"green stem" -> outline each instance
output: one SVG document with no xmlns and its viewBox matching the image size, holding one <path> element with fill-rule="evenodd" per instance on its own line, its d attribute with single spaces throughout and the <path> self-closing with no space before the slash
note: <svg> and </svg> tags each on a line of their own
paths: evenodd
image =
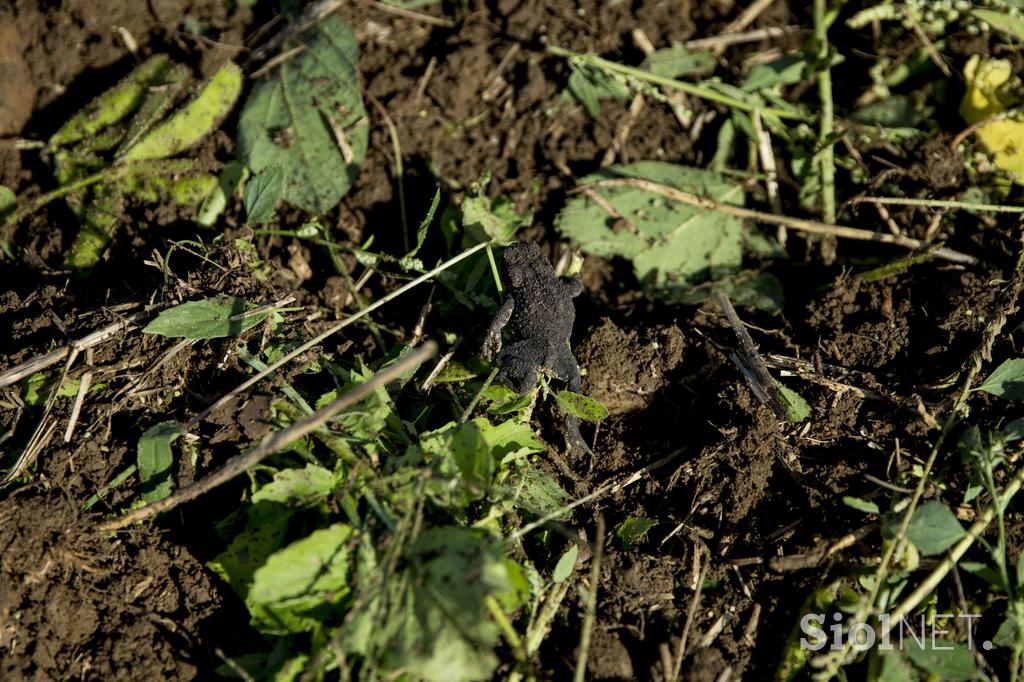
<svg viewBox="0 0 1024 682">
<path fill-rule="evenodd" d="M 852 199 L 851 203 L 870 203 L 888 205 L 916 206 L 934 208 L 944 208 L 999 213 L 1024 213 L 1024 206 L 987 204 L 950 200 L 922 199 L 895 197 L 861 197 Z"/>
<path fill-rule="evenodd" d="M 752 112 L 756 105 L 724 94 L 706 86 L 681 81 L 657 75 L 644 70 L 624 65 L 593 55 L 574 52 L 550 45 L 546 51 L 553 55 L 579 61 L 607 71 L 681 91 L 699 98 L 723 104 L 730 107 L 747 112 Z M 807 117 L 800 113 L 767 107 L 758 107 L 763 116 L 771 116 L 781 119 L 805 121 Z"/>
<path fill-rule="evenodd" d="M 95 184 L 114 179 L 133 172 L 145 172 L 151 169 L 156 169 L 153 174 L 181 172 L 190 169 L 193 164 L 189 159 L 175 160 L 158 159 L 154 160 L 115 165 L 42 195 L 25 208 L 12 213 L 5 222 L 14 223 L 53 201 Z"/>
<path fill-rule="evenodd" d="M 836 217 L 834 147 L 829 140 L 833 130 L 834 110 L 830 69 L 829 62 L 830 58 L 827 34 L 828 25 L 826 21 L 826 0 L 814 0 L 813 10 L 815 39 L 817 50 L 817 57 L 821 70 L 818 75 L 819 95 L 821 102 L 821 111 L 819 125 L 819 135 L 822 194 L 822 221 L 834 225 Z"/>
</svg>

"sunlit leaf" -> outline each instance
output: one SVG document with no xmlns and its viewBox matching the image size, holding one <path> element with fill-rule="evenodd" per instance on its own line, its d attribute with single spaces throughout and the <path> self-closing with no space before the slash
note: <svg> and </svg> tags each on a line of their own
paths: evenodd
<svg viewBox="0 0 1024 682">
<path fill-rule="evenodd" d="M 123 158 L 126 162 L 170 157 L 190 147 L 215 129 L 231 110 L 241 91 L 243 75 L 240 68 L 232 62 L 226 62 L 210 79 L 192 101 L 150 132 L 126 152 Z"/>
<path fill-rule="evenodd" d="M 266 312 L 245 316 L 245 311 L 249 305 L 244 299 L 225 297 L 214 298 L 180 304 L 162 312 L 144 328 L 143 332 L 176 338 L 205 339 L 235 336 L 258 324 L 271 313 Z"/>
<path fill-rule="evenodd" d="M 981 385 L 977 386 L 974 390 L 980 390 L 1010 400 L 1024 400 L 1024 358 L 1017 358 L 1008 360 L 999 365 L 985 380 Z"/>
<path fill-rule="evenodd" d="M 255 87 L 242 112 L 239 122 L 239 149 L 242 160 L 256 173 L 276 167 L 283 169 L 285 179 L 283 197 L 287 202 L 310 212 L 324 213 L 337 205 L 355 178 L 366 150 L 368 132 L 360 89 L 358 69 L 358 43 L 348 24 L 338 14 L 332 14 L 299 35 L 295 42 L 285 44 L 285 50 L 302 45 L 302 52 L 273 69 L 267 78 Z"/>
</svg>

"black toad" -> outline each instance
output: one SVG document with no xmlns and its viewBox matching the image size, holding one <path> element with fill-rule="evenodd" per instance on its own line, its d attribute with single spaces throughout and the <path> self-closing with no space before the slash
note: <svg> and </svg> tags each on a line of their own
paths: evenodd
<svg viewBox="0 0 1024 682">
<path fill-rule="evenodd" d="M 518 394 L 526 393 L 535 386 L 539 372 L 564 383 L 570 391 L 580 392 L 580 373 L 569 343 L 575 316 L 573 298 L 581 294 L 582 286 L 578 279 L 569 277 L 557 278 L 550 262 L 542 255 L 539 245 L 533 242 L 514 242 L 504 251 L 504 262 L 509 288 L 504 302 L 497 312 L 487 332 L 483 346 L 484 355 L 489 359 L 496 357 L 503 381 Z M 568 445 L 589 450 L 580 435 L 576 418 L 569 415 L 566 420 Z M 502 329 L 509 329 L 510 344 L 502 346 Z"/>
</svg>

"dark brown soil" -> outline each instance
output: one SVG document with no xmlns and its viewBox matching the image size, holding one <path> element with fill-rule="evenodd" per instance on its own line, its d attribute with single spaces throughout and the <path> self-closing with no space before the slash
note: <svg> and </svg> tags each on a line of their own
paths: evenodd
<svg viewBox="0 0 1024 682">
<path fill-rule="evenodd" d="M 807 423 L 789 427 L 755 399 L 729 358 L 737 342 L 715 305 L 669 306 L 647 302 L 623 264 L 587 258 L 574 347 L 585 372 L 584 389 L 613 413 L 598 429 L 583 427 L 597 458 L 570 462 L 577 493 L 676 453 L 671 464 L 577 516 L 578 526 L 593 532 L 591 513 L 603 512 L 609 528 L 589 670 L 594 679 L 666 679 L 666 651 L 674 657 L 701 571 L 709 581 L 693 617 L 681 679 L 714 680 L 725 670 L 752 680 L 771 677 L 801 604 L 843 554 L 827 559 L 814 552 L 863 525 L 865 517 L 842 504 L 842 496 L 874 498 L 885 492 L 875 483 L 923 460 L 947 403 L 946 380 L 958 373 L 980 340 L 1016 251 L 1019 227 L 1003 218 L 984 228 L 976 221 L 942 227 L 951 246 L 985 258 L 970 268 L 931 261 L 875 282 L 862 278 L 864 258 L 877 265 L 902 254 L 886 247 L 842 244 L 836 264 L 820 266 L 816 249 L 790 234 L 792 262 L 772 267 L 788 294 L 782 315 L 739 310 L 762 351 L 853 371 L 834 381 L 786 378 L 814 408 Z M 70 444 L 63 443 L 71 399 L 56 401 L 54 434 L 34 469 L 33 482 L 0 494 L 0 679 L 209 679 L 224 657 L 246 653 L 257 638 L 236 595 L 203 565 L 216 541 L 209 514 L 229 509 L 240 490 L 225 488 L 228 504 L 202 500 L 161 523 L 111 537 L 94 530 L 99 516 L 129 501 L 119 489 L 85 512 L 86 501 L 135 460 L 135 444 L 143 430 L 166 419 L 186 420 L 245 376 L 225 344 L 199 343 L 170 353 L 174 344 L 128 333 L 90 357 L 91 369 L 110 389 L 87 403 Z M 472 1 L 448 28 L 380 11 L 371 3 L 344 3 L 342 12 L 357 31 L 366 95 L 378 101 L 398 130 L 411 216 L 421 215 L 440 181 L 451 201 L 489 169 L 492 195 L 505 194 L 536 218 L 526 235 L 555 250 L 554 217 L 577 177 L 597 169 L 628 114 L 625 105 L 605 103 L 598 121 L 561 98 L 570 68 L 543 51 L 546 44 L 638 62 L 630 29 L 641 28 L 656 47 L 715 34 L 741 11 L 744 2 Z M 0 300 L 0 370 L 67 343 L 137 310 L 219 292 L 267 302 L 292 293 L 309 312 L 295 334 L 306 335 L 358 306 L 324 254 L 279 237 L 252 240 L 273 267 L 270 278 L 259 281 L 227 238 L 209 263 L 177 251 L 168 282 L 149 260 L 178 238 L 196 239 L 195 228 L 174 216 L 142 214 L 115 242 L 90 278 L 73 278 L 61 272 L 62 254 L 74 235 L 74 219 L 59 208 L 46 209 L 6 233 L 24 257 L 6 268 Z M 167 51 L 203 75 L 242 52 L 273 12 L 218 0 L 163 0 L 146 3 L 63 2 L 58 8 L 21 0 L 0 9 L 0 138 L 46 139 L 72 113 L 136 64 L 123 35 L 131 35 L 140 56 Z M 328 222 L 341 243 L 358 245 L 373 235 L 385 251 L 399 252 L 392 226 L 400 224 L 392 142 L 377 107 L 369 106 L 371 144 L 357 184 Z M 898 154 L 887 148 L 868 161 L 874 174 L 901 164 L 891 193 L 946 198 L 965 188 L 961 163 L 945 154 L 949 140 L 938 139 Z M 647 103 L 616 159 L 663 159 L 701 167 L 714 152 L 714 134 L 684 132 L 667 108 Z M 201 427 L 198 469 L 205 471 L 265 433 L 269 398 L 265 392 L 234 403 Z M 37 154 L 0 142 L 0 181 L 24 197 L 52 190 L 54 181 Z M 583 602 L 569 598 L 562 629 L 541 653 L 538 668 L 551 680 L 571 676 Z M 40 417 L 15 387 L 0 390 L 0 425 L 17 425 L 13 442 L 24 444 Z M 624 548 L 611 531 L 629 515 L 657 521 L 641 544 Z M 778 1 L 752 27 L 807 23 L 803 4 Z M 210 167 L 233 157 L 232 139 L 223 133 L 198 153 Z M 1011 318 L 993 354 L 1004 358 L 1021 345 L 1021 319 Z M 727 49 L 719 66 L 728 78 L 742 74 L 745 54 L 768 45 Z M 893 211 L 912 236 L 923 236 L 929 215 Z M 690 100 L 709 131 L 728 117 L 727 112 Z M 418 307 L 391 314 L 395 329 L 408 336 Z M 366 331 L 349 331 L 358 353 L 382 350 Z M 870 83 L 854 62 L 837 72 L 861 88 Z M 879 218 L 862 207 L 855 220 L 874 226 Z M 395 284 L 371 283 L 367 301 Z M 840 105 L 849 107 L 861 92 L 850 86 Z M 998 409 L 981 399 L 976 408 L 998 419 Z M 797 37 L 775 46 L 797 49 Z M 228 236 L 252 239 L 243 228 Z M 227 221 L 240 223 L 237 205 Z"/>
</svg>

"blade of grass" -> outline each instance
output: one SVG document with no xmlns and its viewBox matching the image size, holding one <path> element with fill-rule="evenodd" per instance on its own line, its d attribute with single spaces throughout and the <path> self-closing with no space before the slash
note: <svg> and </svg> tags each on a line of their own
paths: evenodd
<svg viewBox="0 0 1024 682">
<path fill-rule="evenodd" d="M 301 345 L 233 389 L 220 398 L 186 423 L 186 428 L 190 429 L 233 398 L 265 378 L 289 362 L 325 340 L 329 337 L 384 305 L 468 257 L 486 248 L 491 242 L 483 242 L 452 258 L 424 274 L 412 280 L 405 285 L 386 295 Z"/>
<path fill-rule="evenodd" d="M 574 52 L 554 46 L 548 46 L 547 52 L 553 55 L 575 60 L 607 71 L 684 92 L 693 96 L 725 105 L 749 113 L 753 111 L 755 105 L 729 96 L 702 85 L 690 83 L 657 75 L 644 70 L 624 65 L 593 55 Z M 763 107 L 759 109 L 763 116 L 771 116 L 781 119 L 804 121 L 808 120 L 805 115 L 769 107 Z"/>
<path fill-rule="evenodd" d="M 834 225 L 836 218 L 834 145 L 828 140 L 832 136 L 834 111 L 830 65 L 830 53 L 827 35 L 826 0 L 814 0 L 813 11 L 815 40 L 820 71 L 818 75 L 819 95 L 821 106 L 819 125 L 819 143 L 822 147 L 819 156 L 821 166 L 822 216 L 825 223 Z"/>
<path fill-rule="evenodd" d="M 579 650 L 574 677 L 574 682 L 581 682 L 585 679 L 591 638 L 596 618 L 597 596 L 600 579 L 600 570 L 603 557 L 604 545 L 605 523 L 602 512 L 597 512 L 595 538 L 590 576 L 590 583 L 585 606 L 585 612 L 580 637 Z"/>
<path fill-rule="evenodd" d="M 866 196 L 853 198 L 849 203 L 871 203 L 883 205 L 893 205 L 916 206 L 932 208 L 948 208 L 962 210 L 968 210 L 999 213 L 1024 213 L 1024 206 L 985 204 L 952 200 L 920 199 L 897 197 L 879 197 Z"/>
</svg>

